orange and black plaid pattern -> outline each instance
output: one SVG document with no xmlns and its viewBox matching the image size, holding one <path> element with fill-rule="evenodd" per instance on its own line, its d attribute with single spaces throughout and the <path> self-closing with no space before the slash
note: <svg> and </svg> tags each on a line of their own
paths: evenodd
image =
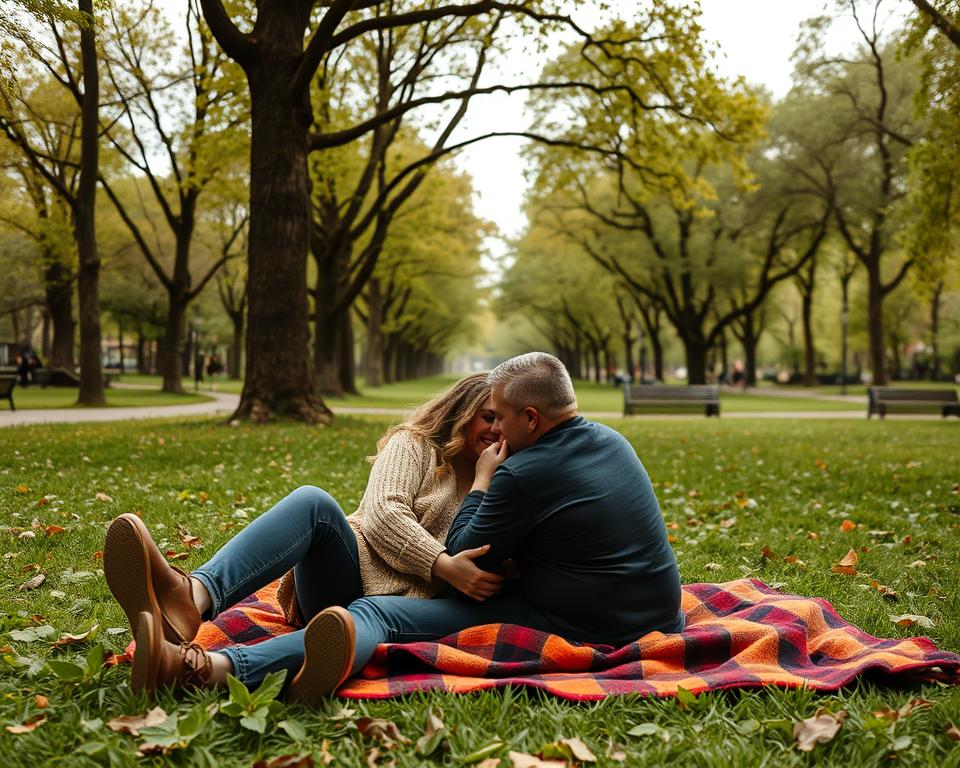
<svg viewBox="0 0 960 768">
<path fill-rule="evenodd" d="M 507 685 L 537 687 L 564 699 L 587 701 L 625 693 L 670 696 L 681 686 L 691 692 L 768 685 L 834 690 L 865 673 L 901 679 L 960 683 L 960 655 L 938 650 L 928 638 L 877 639 L 843 620 L 826 600 L 784 594 L 756 580 L 747 579 L 718 584 L 691 584 L 683 587 L 683 607 L 688 621 L 684 632 L 675 634 L 650 633 L 622 648 L 571 643 L 557 636 L 514 625 L 496 624 L 467 629 L 437 642 L 382 645 L 360 675 L 347 681 L 337 694 L 345 698 L 382 699 L 422 690 L 466 692 Z M 201 628 L 197 641 L 211 650 L 238 643 L 254 643 L 289 630 L 276 603 L 273 584 Z"/>
</svg>

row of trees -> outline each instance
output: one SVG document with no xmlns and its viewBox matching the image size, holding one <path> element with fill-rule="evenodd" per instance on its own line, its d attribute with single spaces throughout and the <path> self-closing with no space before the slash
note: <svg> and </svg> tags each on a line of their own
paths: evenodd
<svg viewBox="0 0 960 768">
<path fill-rule="evenodd" d="M 630 371 L 638 317 L 652 346 L 656 376 L 663 376 L 662 337 L 667 325 L 683 346 L 690 382 L 706 381 L 708 354 L 732 335 L 742 343 L 748 383 L 755 377 L 757 347 L 771 299 L 780 301 L 778 285 L 792 284 L 802 299 L 805 383 L 814 383 L 816 359 L 812 317 L 815 295 L 827 278 L 839 281 L 844 319 L 848 313 L 851 280 L 861 280 L 865 294 L 870 367 L 875 383 L 886 383 L 892 333 L 884 329 L 884 303 L 905 281 L 928 304 L 933 375 L 940 376 L 939 319 L 945 296 L 958 281 L 956 172 L 960 136 L 956 98 L 960 75 L 956 46 L 930 26 L 953 28 L 925 2 L 908 29 L 884 30 L 882 4 L 842 0 L 835 15 L 808 20 L 795 53 L 795 84 L 788 96 L 775 104 L 740 83 L 712 93 L 720 124 L 691 124 L 682 137 L 649 136 L 626 102 L 609 99 L 601 111 L 586 112 L 576 100 L 540 102 L 542 115 L 560 115 L 572 136 L 620 150 L 600 157 L 542 145 L 531 150 L 538 181 L 527 203 L 532 224 L 520 243 L 501 298 L 506 311 L 533 307 L 542 334 L 576 368 L 584 350 L 610 350 L 614 338 Z M 851 56 L 827 56 L 824 38 L 832 24 L 854 24 L 861 43 Z M 566 264 L 559 280 L 550 279 L 560 258 Z M 569 55 L 554 65 L 565 69 L 578 65 Z"/>
</svg>

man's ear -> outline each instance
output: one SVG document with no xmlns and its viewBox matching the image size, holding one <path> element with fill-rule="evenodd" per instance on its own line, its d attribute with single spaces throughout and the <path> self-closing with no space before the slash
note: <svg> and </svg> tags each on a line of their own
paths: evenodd
<svg viewBox="0 0 960 768">
<path fill-rule="evenodd" d="M 527 429 L 529 433 L 536 431 L 539 421 L 539 414 L 536 408 L 528 406 L 523 409 L 528 420 Z"/>
</svg>

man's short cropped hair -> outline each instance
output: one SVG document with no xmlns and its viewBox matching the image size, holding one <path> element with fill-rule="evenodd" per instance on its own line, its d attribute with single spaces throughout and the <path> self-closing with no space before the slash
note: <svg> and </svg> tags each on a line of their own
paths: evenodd
<svg viewBox="0 0 960 768">
<path fill-rule="evenodd" d="M 503 397 L 510 406 L 518 410 L 527 406 L 532 406 L 549 418 L 576 406 L 576 397 L 570 376 L 562 362 L 552 355 L 542 352 L 530 352 L 510 359 L 500 364 L 490 372 L 488 380 L 492 387 L 503 386 Z"/>
</svg>

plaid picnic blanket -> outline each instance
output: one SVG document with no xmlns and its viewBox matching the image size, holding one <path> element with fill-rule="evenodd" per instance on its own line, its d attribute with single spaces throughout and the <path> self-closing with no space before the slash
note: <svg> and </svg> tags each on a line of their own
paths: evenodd
<svg viewBox="0 0 960 768">
<path fill-rule="evenodd" d="M 467 692 L 508 685 L 537 687 L 564 699 L 587 701 L 625 693 L 661 696 L 676 695 L 679 686 L 695 693 L 708 690 L 769 685 L 835 690 L 866 672 L 887 680 L 960 682 L 960 655 L 938 650 L 928 638 L 878 639 L 843 620 L 827 600 L 784 594 L 757 580 L 747 579 L 718 584 L 685 584 L 682 604 L 688 621 L 684 632 L 676 634 L 651 633 L 622 648 L 571 643 L 555 635 L 507 624 L 493 624 L 467 629 L 437 642 L 381 645 L 368 665 L 337 692 L 343 698 L 382 699 L 422 690 Z M 196 642 L 212 650 L 236 643 L 255 643 L 289 630 L 276 603 L 276 585 L 271 585 L 202 627 Z"/>
</svg>

